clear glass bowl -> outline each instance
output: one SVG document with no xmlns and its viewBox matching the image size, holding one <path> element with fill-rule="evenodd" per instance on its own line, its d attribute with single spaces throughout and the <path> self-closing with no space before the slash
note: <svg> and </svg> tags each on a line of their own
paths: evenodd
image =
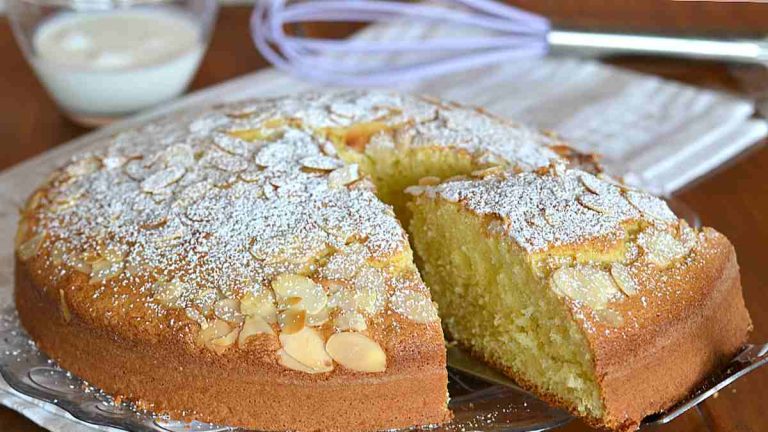
<svg viewBox="0 0 768 432">
<path fill-rule="evenodd" d="M 75 122 L 90 126 L 102 125 L 177 97 L 185 91 L 192 79 L 207 48 L 218 10 L 218 0 L 8 0 L 8 13 L 14 34 L 27 60 L 43 85 L 62 111 Z"/>
</svg>

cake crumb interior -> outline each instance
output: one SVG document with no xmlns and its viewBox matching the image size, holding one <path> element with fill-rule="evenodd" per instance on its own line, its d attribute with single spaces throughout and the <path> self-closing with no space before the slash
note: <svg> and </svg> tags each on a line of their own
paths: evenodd
<svg viewBox="0 0 768 432">
<path fill-rule="evenodd" d="M 601 418 L 603 408 L 592 366 L 592 357 L 585 338 L 563 304 L 546 286 L 546 280 L 537 277 L 522 251 L 509 241 L 489 236 L 482 219 L 471 215 L 450 203 L 409 205 L 410 197 L 403 191 L 409 186 L 418 184 L 420 179 L 427 177 L 447 178 L 466 174 L 488 167 L 478 164 L 470 155 L 441 148 L 390 148 L 363 144 L 352 134 L 336 130 L 329 137 L 336 142 L 340 157 L 348 163 L 357 163 L 376 185 L 378 198 L 394 207 L 397 216 L 408 232 L 416 252 L 416 262 L 437 304 L 443 326 L 449 335 L 492 363 L 545 393 L 561 400 L 582 415 Z M 375 134 L 366 133 L 366 140 L 375 139 Z M 376 133 L 389 134 L 393 132 L 379 129 Z"/>
<path fill-rule="evenodd" d="M 564 305 L 533 271 L 523 252 L 515 245 L 499 236 L 489 236 L 482 219 L 460 209 L 458 205 L 446 202 L 422 202 L 412 207 L 413 215 L 410 225 L 411 237 L 420 256 L 422 274 L 438 306 L 443 325 L 450 335 L 489 361 L 545 393 L 561 399 L 581 414 L 599 418 L 603 412 L 597 383 L 592 370 L 592 360 L 586 339 L 570 316 Z"/>
</svg>

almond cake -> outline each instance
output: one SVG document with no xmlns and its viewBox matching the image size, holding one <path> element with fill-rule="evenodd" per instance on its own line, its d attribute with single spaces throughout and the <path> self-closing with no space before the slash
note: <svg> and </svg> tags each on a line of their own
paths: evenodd
<svg viewBox="0 0 768 432">
<path fill-rule="evenodd" d="M 341 91 L 235 103 L 171 116 L 116 135 L 55 171 L 30 197 L 21 212 L 16 241 L 16 302 L 22 324 L 44 352 L 75 374 L 107 392 L 135 401 L 139 406 L 175 417 L 264 430 L 363 431 L 440 424 L 449 420 L 444 334 L 510 375 L 527 388 L 597 425 L 619 430 L 634 430 L 644 416 L 666 409 L 744 345 L 751 324 L 743 302 L 735 254 L 728 240 L 713 230 L 689 228 L 659 200 L 605 176 L 593 157 L 577 153 L 557 138 L 470 108 L 425 98 L 382 92 Z"/>
</svg>

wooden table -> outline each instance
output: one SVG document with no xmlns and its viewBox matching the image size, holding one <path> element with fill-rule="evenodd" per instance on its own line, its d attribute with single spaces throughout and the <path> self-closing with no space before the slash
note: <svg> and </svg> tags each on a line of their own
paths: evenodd
<svg viewBox="0 0 768 432">
<path fill-rule="evenodd" d="M 739 253 L 745 297 L 756 328 L 751 338 L 755 342 L 768 341 L 768 266 L 765 249 L 768 245 L 768 150 L 764 147 L 739 158 L 712 175 L 679 193 L 679 197 L 699 212 L 705 224 L 715 227 L 730 238 Z M 64 119 L 36 80 L 13 39 L 6 19 L 0 18 L 0 131 L 3 149 L 0 153 L 0 169 L 8 167 L 87 132 Z M 760 432 L 768 430 L 768 367 L 756 372 L 702 404 L 699 410 L 690 412 L 659 431 L 719 431 Z M 233 7 L 222 9 L 212 44 L 192 87 L 198 89 L 264 67 L 265 63 L 255 50 L 247 35 L 249 8 Z M 745 94 L 744 85 L 732 75 L 732 69 L 720 64 L 634 58 L 608 60 L 613 64 L 694 84 Z M 603 11 L 599 14 L 580 13 L 587 5 L 609 7 L 610 2 L 601 0 L 562 0 L 562 4 L 551 0 L 517 1 L 548 13 L 558 21 L 569 22 L 570 17 L 585 22 L 600 20 L 616 23 L 627 22 L 626 10 Z M 0 431 L 42 431 L 39 427 L 13 411 L 0 406 Z M 730 8 L 725 15 L 732 21 L 750 26 L 764 25 L 768 20 L 768 6 L 761 9 L 748 6 L 738 10 L 745 19 L 734 19 Z M 636 24 L 651 25 L 659 20 L 648 19 L 650 0 L 618 2 L 628 6 L 645 19 L 630 21 Z M 561 430 L 572 432 L 590 430 L 580 422 L 575 421 Z M 687 29 L 691 21 L 682 19 L 672 20 L 667 16 L 668 23 Z M 695 11 L 706 16 L 708 6 Z M 718 28 L 714 24 L 704 29 Z"/>
</svg>

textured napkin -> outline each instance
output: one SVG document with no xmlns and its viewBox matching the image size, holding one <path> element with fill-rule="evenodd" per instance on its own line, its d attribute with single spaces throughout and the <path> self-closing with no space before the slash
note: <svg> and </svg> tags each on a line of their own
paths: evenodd
<svg viewBox="0 0 768 432">
<path fill-rule="evenodd" d="M 424 93 L 470 104 L 482 106 L 499 115 L 555 131 L 582 150 L 601 153 L 608 168 L 631 182 L 661 194 L 670 193 L 705 174 L 767 135 L 766 121 L 752 117 L 755 108 L 753 102 L 730 95 L 701 89 L 604 65 L 596 61 L 570 58 L 549 57 L 508 63 L 447 76 L 424 83 L 404 85 L 396 90 Z M 0 197 L 4 211 L 0 212 L 0 307 L 10 304 L 13 281 L 13 239 L 17 217 L 16 208 L 48 172 L 78 151 L 94 146 L 97 141 L 155 116 L 184 108 L 252 97 L 276 96 L 314 88 L 311 84 L 298 81 L 279 71 L 267 69 L 189 95 L 167 106 L 109 126 L 47 152 L 0 173 Z M 54 406 L 19 395 L 0 380 L 0 403 L 20 412 L 42 426 L 56 431 L 111 430 L 107 428 L 88 427 Z M 410 25 L 391 23 L 372 27 L 354 37 L 384 40 L 409 38 L 420 39 L 445 35 L 460 36 L 472 31 L 426 24 Z M 396 63 L 405 60 L 402 56 L 381 56 L 366 61 Z M 350 61 L 342 56 L 337 61 Z"/>
</svg>

